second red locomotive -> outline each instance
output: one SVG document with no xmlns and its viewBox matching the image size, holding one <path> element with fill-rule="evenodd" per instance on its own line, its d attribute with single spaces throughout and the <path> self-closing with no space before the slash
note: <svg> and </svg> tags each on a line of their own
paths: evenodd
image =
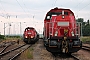
<svg viewBox="0 0 90 60">
<path fill-rule="evenodd" d="M 56 53 L 56 52 L 61 53 L 71 53 L 76 52 L 81 49 L 82 45 L 82 42 L 80 40 L 80 31 L 79 27 L 76 23 L 75 17 L 73 12 L 69 9 L 57 8 L 53 8 L 55 9 L 51 9 L 46 15 L 44 22 L 44 33 L 43 31 L 44 35 L 44 44 L 46 48 L 49 52 Z"/>
<path fill-rule="evenodd" d="M 39 40 L 39 35 L 35 29 L 36 28 L 31 27 L 27 27 L 27 29 L 26 27 L 23 35 L 23 39 L 25 43 L 34 43 Z"/>
</svg>

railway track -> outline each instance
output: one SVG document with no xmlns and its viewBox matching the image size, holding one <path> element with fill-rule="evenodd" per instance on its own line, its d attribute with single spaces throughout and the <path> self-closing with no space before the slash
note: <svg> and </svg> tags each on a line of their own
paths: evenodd
<svg viewBox="0 0 90 60">
<path fill-rule="evenodd" d="M 72 54 L 68 55 L 64 54 L 65 55 L 62 54 L 60 55 L 53 55 L 53 60 L 81 60 L 79 58 Z"/>
<path fill-rule="evenodd" d="M 1 47 L 0 50 L 0 54 L 4 52 L 7 48 L 14 45 L 15 43 L 10 42 L 8 43 L 2 44 L 5 45 Z"/>
<path fill-rule="evenodd" d="M 82 46 L 82 49 L 90 52 L 90 47 L 88 46 Z"/>
<path fill-rule="evenodd" d="M 7 45 L 7 46 L 3 48 L 0 52 L 0 54 L 5 51 L 5 49 L 9 47 L 11 45 Z"/>
<path fill-rule="evenodd" d="M 82 60 L 80 59 L 76 56 L 72 54 L 71 53 L 71 57 L 75 60 Z"/>
<path fill-rule="evenodd" d="M 10 50 L 2 53 L 0 55 L 0 60 L 12 60 L 16 58 L 18 56 L 29 47 L 32 45 L 23 44 L 25 45 L 22 45 L 13 49 Z"/>
</svg>

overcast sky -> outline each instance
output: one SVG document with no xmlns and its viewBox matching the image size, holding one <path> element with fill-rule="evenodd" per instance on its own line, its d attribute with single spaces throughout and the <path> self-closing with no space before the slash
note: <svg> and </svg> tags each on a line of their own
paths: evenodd
<svg viewBox="0 0 90 60">
<path fill-rule="evenodd" d="M 4 31 L 4 22 L 5 24 L 6 29 L 5 27 L 5 33 L 8 34 L 9 34 L 9 30 L 10 32 L 10 34 L 20 34 L 20 23 L 21 21 L 21 26 L 22 32 L 21 30 L 22 34 L 24 30 L 27 26 L 31 26 L 35 27 L 38 32 L 42 33 L 43 29 L 43 23 L 45 16 L 46 13 L 51 9 L 57 7 L 62 8 L 66 8 L 71 9 L 74 13 L 76 18 L 84 18 L 84 19 L 86 22 L 89 18 L 90 20 L 90 0 L 0 0 L 0 28 L 1 26 L 0 31 L 2 35 L 4 33 L 3 29 Z M 8 23 L 11 23 L 10 31 L 9 29 Z"/>
</svg>

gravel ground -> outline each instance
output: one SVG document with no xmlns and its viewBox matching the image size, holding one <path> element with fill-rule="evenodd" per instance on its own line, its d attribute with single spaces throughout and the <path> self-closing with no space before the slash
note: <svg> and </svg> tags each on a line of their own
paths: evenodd
<svg viewBox="0 0 90 60">
<path fill-rule="evenodd" d="M 79 50 L 78 52 L 74 53 L 72 53 L 82 60 L 90 60 L 90 52 L 88 52 L 84 50 Z"/>
<path fill-rule="evenodd" d="M 35 54 L 33 54 L 34 58 L 33 60 L 54 60 L 51 53 L 47 51 L 43 45 L 42 41 L 43 42 L 44 41 L 40 40 L 39 41 L 35 48 L 33 53 Z M 90 60 L 90 52 L 83 50 L 79 50 L 78 52 L 72 53 L 74 54 L 82 60 Z M 71 60 L 73 59 L 68 59 Z M 90 46 L 89 44 L 88 46 Z M 87 44 L 86 45 L 87 47 Z"/>
<path fill-rule="evenodd" d="M 41 39 L 31 47 L 33 48 L 33 52 L 32 55 L 33 55 L 33 58 L 32 59 L 28 59 L 24 55 L 25 55 L 25 53 L 23 53 L 20 55 L 20 57 L 18 57 L 18 59 L 15 60 L 56 60 L 52 57 L 52 54 L 46 50 L 45 47 L 43 46 L 43 40 Z M 88 52 L 84 50 L 80 50 L 77 52 L 76 53 L 72 53 L 77 56 L 77 57 L 80 58 L 81 60 L 90 60 L 90 52 Z M 72 59 L 65 59 L 65 60 L 72 60 Z M 24 58 L 22 58 L 23 56 Z M 24 58 L 25 58 L 25 59 Z M 62 60 L 62 59 L 61 60 Z"/>
<path fill-rule="evenodd" d="M 33 60 L 53 60 L 52 54 L 46 50 L 44 46 L 43 45 L 42 40 L 39 40 L 39 42 L 36 46 L 34 50 L 33 55 L 34 56 Z"/>
<path fill-rule="evenodd" d="M 33 58 L 27 59 L 29 58 L 25 57 L 26 52 L 22 53 L 16 60 L 53 60 L 52 54 L 46 50 L 44 46 L 43 45 L 43 40 L 40 39 L 40 40 L 31 47 L 29 48 L 33 48 L 33 54 L 32 52 Z M 28 53 L 30 53 L 29 51 Z"/>
</svg>

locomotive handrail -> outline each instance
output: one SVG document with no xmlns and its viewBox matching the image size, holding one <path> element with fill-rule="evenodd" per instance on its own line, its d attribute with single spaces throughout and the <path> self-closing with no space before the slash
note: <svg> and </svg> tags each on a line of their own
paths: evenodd
<svg viewBox="0 0 90 60">
<path fill-rule="evenodd" d="M 46 27 L 49 27 L 49 31 L 48 29 L 49 33 L 49 39 L 50 37 L 50 33 L 52 33 L 52 30 L 55 29 L 56 30 L 57 29 L 57 31 L 64 28 L 61 27 L 57 28 L 55 28 L 54 25 L 52 26 L 49 25 L 52 24 L 50 25 L 54 24 L 56 22 L 57 25 L 57 22 L 59 21 L 56 21 L 52 22 L 46 22 L 45 26 L 46 24 Z M 78 31 L 74 33 L 76 34 L 74 35 L 80 35 L 79 29 L 80 31 L 79 27 L 78 27 L 77 26 L 73 28 L 73 30 L 77 30 L 78 29 Z M 46 39 L 47 37 L 47 30 L 46 28 L 46 34 L 45 32 L 46 35 Z M 72 30 L 72 28 L 70 29 L 68 25 L 68 30 Z M 69 23 L 70 25 L 70 22 Z M 47 26 L 47 24 L 48 24 L 48 25 Z M 57 27 L 58 26 L 56 26 L 56 27 Z M 51 29 L 51 30 L 50 31 L 50 29 Z M 70 32 L 69 33 L 70 35 Z M 79 37 L 80 37 L 81 36 L 79 36 Z"/>
</svg>

